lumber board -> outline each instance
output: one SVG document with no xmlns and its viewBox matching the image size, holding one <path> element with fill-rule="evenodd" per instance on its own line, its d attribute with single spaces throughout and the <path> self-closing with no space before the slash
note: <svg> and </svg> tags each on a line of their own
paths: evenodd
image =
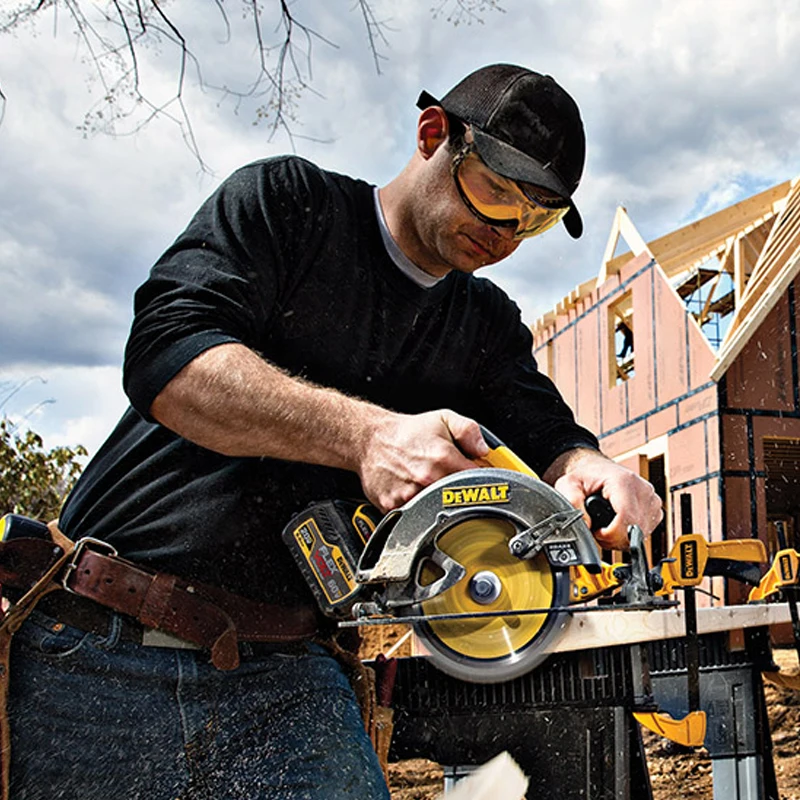
<svg viewBox="0 0 800 800">
<path fill-rule="evenodd" d="M 575 614 L 568 620 L 561 637 L 545 650 L 549 652 L 562 652 L 635 643 L 685 636 L 685 612 L 680 607 L 662 610 L 614 610 Z M 791 621 L 788 603 L 729 606 L 697 609 L 697 628 L 699 634 L 703 634 L 777 624 Z"/>
<path fill-rule="evenodd" d="M 678 264 L 685 264 L 689 259 L 693 260 L 704 252 L 711 254 L 720 248 L 728 238 L 744 231 L 755 223 L 761 224 L 768 218 L 781 210 L 782 204 L 791 188 L 791 183 L 787 181 L 758 194 L 649 242 L 649 246 L 664 270 L 669 276 Z"/>
<path fill-rule="evenodd" d="M 674 607 L 662 610 L 637 610 L 607 609 L 585 613 L 574 613 L 569 616 L 559 637 L 548 645 L 543 647 L 541 652 L 554 653 L 640 643 L 685 636 L 686 630 L 685 612 L 682 608 Z M 697 609 L 697 628 L 699 635 L 786 623 L 791 621 L 788 603 L 737 605 Z M 418 637 L 412 636 L 411 656 L 426 656 L 428 652 Z"/>
</svg>

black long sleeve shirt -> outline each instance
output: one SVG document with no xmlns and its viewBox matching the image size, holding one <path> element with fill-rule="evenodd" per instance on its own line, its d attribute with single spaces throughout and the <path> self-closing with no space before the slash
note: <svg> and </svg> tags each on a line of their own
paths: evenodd
<svg viewBox="0 0 800 800">
<path fill-rule="evenodd" d="M 295 156 L 260 161 L 236 172 L 215 192 L 157 264 L 135 297 L 135 316 L 125 356 L 124 384 L 132 405 L 84 473 L 62 510 L 61 525 L 70 537 L 91 536 L 112 542 L 123 556 L 181 576 L 218 585 L 253 598 L 292 605 L 313 602 L 279 535 L 292 515 L 314 500 L 363 495 L 357 475 L 342 470 L 267 458 L 231 458 L 195 445 L 153 421 L 148 412 L 154 398 L 180 369 L 205 350 L 225 342 L 241 342 L 290 373 L 407 414 L 446 407 L 476 419 L 507 443 L 541 474 L 557 455 L 575 446 L 597 447 L 596 438 L 577 424 L 554 385 L 535 367 L 530 333 L 521 321 L 518 308 L 490 281 L 454 271 L 431 288 L 421 288 L 402 273 L 388 255 L 382 242 L 370 184 L 324 171 Z"/>
</svg>

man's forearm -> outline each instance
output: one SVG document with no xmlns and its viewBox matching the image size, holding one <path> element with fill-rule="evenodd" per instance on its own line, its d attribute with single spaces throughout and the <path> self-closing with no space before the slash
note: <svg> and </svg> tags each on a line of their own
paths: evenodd
<svg viewBox="0 0 800 800">
<path fill-rule="evenodd" d="M 379 407 L 288 375 L 243 345 L 225 344 L 206 351 L 185 366 L 165 387 L 154 400 L 150 411 L 156 420 L 185 438 L 202 446 L 230 456 L 262 456 L 303 461 L 354 470 L 361 451 L 366 446 L 371 427 L 385 421 L 391 413 Z"/>
<path fill-rule="evenodd" d="M 556 481 L 572 469 L 580 461 L 584 458 L 597 456 L 603 459 L 607 458 L 594 448 L 586 447 L 576 447 L 562 453 L 554 459 L 542 476 L 542 480 L 551 485 L 554 485 Z"/>
<path fill-rule="evenodd" d="M 229 456 L 271 457 L 351 470 L 359 475 L 366 496 L 384 511 L 395 508 L 441 477 L 474 466 L 470 459 L 484 456 L 488 449 L 475 422 L 446 409 L 411 415 L 393 412 L 357 398 L 289 376 L 241 344 L 224 344 L 206 351 L 185 366 L 161 391 L 150 408 L 154 419 L 194 443 Z"/>
</svg>

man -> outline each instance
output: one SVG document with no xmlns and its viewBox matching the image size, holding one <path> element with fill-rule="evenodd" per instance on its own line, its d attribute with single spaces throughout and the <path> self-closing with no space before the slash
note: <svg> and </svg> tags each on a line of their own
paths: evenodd
<svg viewBox="0 0 800 800">
<path fill-rule="evenodd" d="M 472 273 L 513 253 L 523 239 L 562 222 L 573 237 L 581 235 L 582 222 L 572 199 L 583 169 L 585 144 L 578 108 L 552 79 L 513 65 L 493 65 L 469 75 L 440 101 L 423 92 L 415 152 L 400 176 L 378 191 L 365 183 L 324 171 L 296 157 L 270 159 L 238 170 L 206 203 L 138 290 L 123 379 L 132 404 L 62 509 L 60 527 L 73 540 L 88 536 L 114 546 L 88 544 L 64 591 L 46 598 L 15 639 L 12 667 L 12 786 L 18 798 L 38 798 L 45 787 L 58 788 L 62 797 L 241 798 L 386 798 L 387 791 L 340 665 L 312 640 L 319 627 L 312 598 L 279 535 L 291 516 L 313 500 L 365 496 L 383 512 L 399 506 L 435 480 L 466 468 L 487 451 L 477 422 L 492 430 L 578 507 L 596 490 L 610 499 L 618 515 L 596 538 L 606 547 L 624 547 L 629 522 L 651 529 L 660 518 L 660 504 L 649 484 L 600 455 L 595 437 L 577 424 L 552 383 L 536 370 L 529 333 L 505 293 Z"/>
</svg>

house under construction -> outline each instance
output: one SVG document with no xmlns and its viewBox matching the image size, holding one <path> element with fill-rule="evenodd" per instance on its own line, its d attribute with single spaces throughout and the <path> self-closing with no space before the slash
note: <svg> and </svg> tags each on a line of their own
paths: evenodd
<svg viewBox="0 0 800 800">
<path fill-rule="evenodd" d="M 800 271 L 800 178 L 784 183 L 651 242 L 644 242 L 624 208 L 618 209 L 598 276 L 580 286 L 533 326 L 535 353 L 541 369 L 554 379 L 582 423 L 597 433 L 605 453 L 650 479 L 665 501 L 665 522 L 652 538 L 652 560 L 666 556 L 676 536 L 689 531 L 705 534 L 710 541 L 759 536 L 772 556 L 781 546 L 800 548 L 800 369 L 798 354 Z M 742 602 L 745 590 L 731 586 L 728 602 Z M 631 250 L 615 256 L 623 241 Z"/>
</svg>

